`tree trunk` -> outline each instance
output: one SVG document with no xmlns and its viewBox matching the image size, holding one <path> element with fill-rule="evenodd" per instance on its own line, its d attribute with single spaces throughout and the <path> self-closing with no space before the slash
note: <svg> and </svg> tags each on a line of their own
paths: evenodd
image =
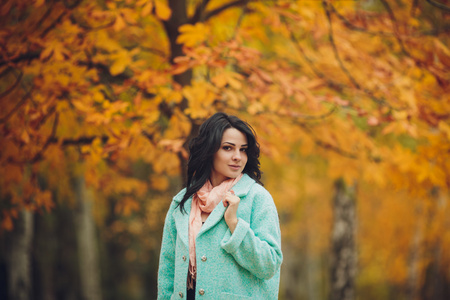
<svg viewBox="0 0 450 300">
<path fill-rule="evenodd" d="M 33 268 L 33 272 L 35 275 L 33 279 L 34 293 L 34 299 L 55 300 L 55 269 L 56 245 L 58 241 L 54 228 L 55 226 L 53 220 L 54 216 L 50 214 L 36 214 L 34 225 L 35 229 L 33 247 L 33 255 L 34 259 Z M 52 211 L 52 214 L 56 214 L 58 211 Z"/>
<path fill-rule="evenodd" d="M 320 294 L 321 288 L 320 283 L 320 259 L 318 253 L 313 253 L 309 247 L 309 244 L 305 254 L 306 262 L 305 261 L 306 269 L 306 273 L 307 295 L 306 299 L 311 300 L 315 300 L 320 299 Z"/>
<path fill-rule="evenodd" d="M 439 300 L 449 299 L 448 291 L 450 286 L 448 282 L 450 278 L 446 273 L 450 270 L 446 264 L 444 259 L 445 255 L 445 250 L 442 248 L 446 240 L 441 237 L 444 235 L 440 235 L 433 243 L 424 243 L 423 238 L 415 242 L 417 243 L 421 242 L 425 252 L 420 252 L 421 256 L 432 257 L 424 275 L 424 279 L 419 296 L 415 295 L 416 299 Z M 440 227 L 440 232 L 448 232 L 450 228 L 445 216 L 447 216 L 446 211 L 448 211 L 447 202 L 447 194 L 436 187 L 431 192 L 434 201 L 433 202 L 434 205 L 430 213 L 427 214 L 427 219 L 425 223 L 428 228 L 427 231 L 429 231 L 431 226 L 435 225 Z M 418 251 L 418 245 L 413 245 L 412 250 L 413 254 Z M 410 286 L 409 291 L 413 289 Z M 414 283 L 411 281 L 410 285 Z M 410 299 L 414 299 L 412 296 Z"/>
<path fill-rule="evenodd" d="M 283 256 L 283 266 L 281 270 L 282 275 L 280 276 L 285 279 L 281 282 L 280 291 L 280 295 L 285 299 L 302 299 L 306 298 L 306 291 L 307 289 L 305 285 L 306 281 L 304 275 L 304 264 L 305 260 L 303 251 L 295 249 L 289 241 L 284 243 Z"/>
<path fill-rule="evenodd" d="M 20 214 L 14 229 L 9 238 L 8 253 L 8 293 L 9 299 L 20 300 L 26 300 L 30 299 L 32 286 L 31 275 L 31 246 L 33 235 L 33 213 L 24 209 Z"/>
<path fill-rule="evenodd" d="M 356 185 L 348 187 L 342 179 L 335 182 L 335 195 L 333 201 L 333 212 L 334 214 L 331 243 L 331 269 L 330 300 L 350 300 L 355 299 L 355 281 L 357 256 L 355 244 L 356 218 L 355 199 L 356 201 Z"/>
<path fill-rule="evenodd" d="M 419 266 L 421 257 L 420 252 L 420 248 L 423 238 L 423 223 L 419 217 L 418 222 L 415 231 L 411 247 L 408 268 L 407 296 L 407 299 L 412 300 L 420 299 L 419 298 L 420 285 L 420 281 Z"/>
<path fill-rule="evenodd" d="M 77 214 L 77 231 L 78 251 L 80 271 L 81 293 L 83 300 L 101 300 L 101 284 L 99 266 L 97 240 L 95 232 L 95 225 L 92 214 L 92 208 L 93 196 L 92 191 L 87 189 L 84 178 L 80 176 L 75 179 L 75 183 L 76 199 L 78 207 Z"/>
</svg>

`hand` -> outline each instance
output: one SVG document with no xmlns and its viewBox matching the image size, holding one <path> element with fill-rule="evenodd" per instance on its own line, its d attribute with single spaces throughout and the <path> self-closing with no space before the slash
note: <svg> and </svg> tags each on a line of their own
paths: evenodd
<svg viewBox="0 0 450 300">
<path fill-rule="evenodd" d="M 236 227 L 238 222 L 237 215 L 237 210 L 240 202 L 240 198 L 235 195 L 233 190 L 229 192 L 227 192 L 223 201 L 223 205 L 227 208 L 224 215 L 225 220 L 231 232 L 232 233 L 233 233 Z"/>
</svg>

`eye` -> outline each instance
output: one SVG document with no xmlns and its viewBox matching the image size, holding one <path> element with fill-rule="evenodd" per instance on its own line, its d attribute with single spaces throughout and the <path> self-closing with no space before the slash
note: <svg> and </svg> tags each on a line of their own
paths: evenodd
<svg viewBox="0 0 450 300">
<path fill-rule="evenodd" d="M 247 152 L 248 149 L 246 148 L 241 148 L 241 150 L 240 148 L 241 152 Z"/>
<path fill-rule="evenodd" d="M 231 150 L 231 146 L 223 146 L 222 149 L 225 149 L 223 150 L 227 151 Z"/>
</svg>

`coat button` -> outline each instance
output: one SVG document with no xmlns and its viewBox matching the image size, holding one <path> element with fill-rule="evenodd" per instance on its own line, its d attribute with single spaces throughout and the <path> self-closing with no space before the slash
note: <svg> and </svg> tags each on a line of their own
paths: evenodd
<svg viewBox="0 0 450 300">
<path fill-rule="evenodd" d="M 183 261 L 186 261 L 186 256 L 182 256 Z"/>
<path fill-rule="evenodd" d="M 183 294 L 184 293 L 180 292 L 179 293 L 180 298 L 183 298 Z"/>
<path fill-rule="evenodd" d="M 207 257 L 206 256 L 202 256 L 201 259 L 204 263 L 207 259 Z"/>
<path fill-rule="evenodd" d="M 200 295 L 204 295 L 205 292 L 204 289 L 200 289 L 199 292 Z"/>
</svg>

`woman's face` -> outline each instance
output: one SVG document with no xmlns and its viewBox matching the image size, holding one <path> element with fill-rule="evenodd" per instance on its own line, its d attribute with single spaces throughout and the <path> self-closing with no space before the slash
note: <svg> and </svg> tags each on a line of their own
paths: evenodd
<svg viewBox="0 0 450 300">
<path fill-rule="evenodd" d="M 210 179 L 213 186 L 217 186 L 225 180 L 231 178 L 237 178 L 243 171 L 247 162 L 247 153 L 248 143 L 245 134 L 234 128 L 229 128 L 224 131 L 219 150 L 213 155 L 213 165 Z"/>
</svg>

